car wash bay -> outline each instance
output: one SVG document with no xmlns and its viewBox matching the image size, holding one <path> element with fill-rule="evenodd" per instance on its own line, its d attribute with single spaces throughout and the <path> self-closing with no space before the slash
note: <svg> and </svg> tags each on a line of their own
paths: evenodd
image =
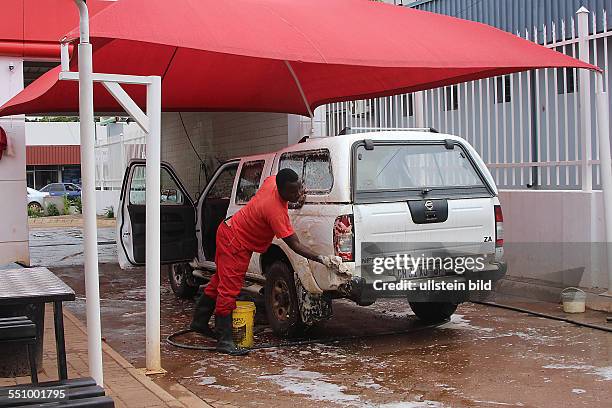
<svg viewBox="0 0 612 408">
<path fill-rule="evenodd" d="M 403 335 L 370 337 L 341 343 L 319 344 L 254 351 L 245 360 L 206 352 L 178 349 L 162 341 L 162 363 L 169 373 L 153 379 L 172 393 L 171 383 L 178 382 L 215 407 L 228 404 L 244 407 L 279 406 L 368 407 L 383 404 L 413 403 L 407 406 L 519 406 L 595 406 L 607 396 L 612 375 L 608 351 L 612 345 L 612 336 L 608 333 L 483 305 L 463 304 L 451 322 L 438 328 Z M 100 247 L 101 308 L 103 335 L 107 343 L 138 368 L 144 366 L 145 276 L 143 267 L 128 272 L 120 270 L 116 262 L 113 228 L 99 228 Z M 30 232 L 32 260 L 35 264 L 46 265 L 75 290 L 78 300 L 68 309 L 84 322 L 85 316 L 84 283 L 82 272 L 82 232 L 73 228 L 36 229 Z M 342 301 L 334 303 L 334 318 L 317 329 L 311 336 L 323 339 L 340 335 L 372 335 L 417 327 L 406 301 L 384 300 L 366 308 Z M 194 301 L 178 299 L 162 275 L 161 290 L 161 332 L 163 337 L 185 327 L 191 316 Z M 539 306 L 515 298 L 504 300 L 533 308 Z M 272 340 L 268 332 L 257 334 L 257 343 Z M 252 298 L 253 289 L 243 291 L 243 295 Z M 263 311 L 258 300 L 259 314 Z"/>
<path fill-rule="evenodd" d="M 330 57 L 339 50 L 334 48 L 329 50 L 328 58 L 321 58 L 321 50 L 315 50 L 311 61 L 301 65 L 304 60 L 309 60 L 309 58 L 303 58 L 313 51 L 305 48 L 300 50 L 299 55 L 293 54 L 281 60 L 284 64 L 280 63 L 280 67 L 273 67 L 277 70 L 283 68 L 284 78 L 290 81 L 288 82 L 294 89 L 298 88 L 299 94 L 294 92 L 293 96 L 301 96 L 301 98 L 294 98 L 290 100 L 282 100 L 282 95 L 278 95 L 273 93 L 263 94 L 259 93 L 260 99 L 255 99 L 258 104 L 257 108 L 262 110 L 271 111 L 283 111 L 297 113 L 304 113 L 312 114 L 312 109 L 317 105 L 330 100 L 325 97 L 342 98 L 346 98 L 350 95 L 383 95 L 387 93 L 396 92 L 401 90 L 405 91 L 418 90 L 426 84 L 429 86 L 434 86 L 442 84 L 449 83 L 453 81 L 457 82 L 460 78 L 464 80 L 473 79 L 487 75 L 498 74 L 531 67 L 546 66 L 562 66 L 566 64 L 573 66 L 580 66 L 586 68 L 590 68 L 573 60 L 546 52 L 543 50 L 537 51 L 533 46 L 525 47 L 526 53 L 515 53 L 521 57 L 520 64 L 517 60 L 513 65 L 502 58 L 502 60 L 497 61 L 483 70 L 482 66 L 475 67 L 468 62 L 464 61 L 460 64 L 461 68 L 453 72 L 448 72 L 445 70 L 432 70 L 430 66 L 426 69 L 427 73 L 434 76 L 427 79 L 432 82 L 409 83 L 408 78 L 414 78 L 415 76 L 413 71 L 414 67 L 407 63 L 408 67 L 402 64 L 401 68 L 395 68 L 385 72 L 380 63 L 379 59 L 376 66 L 364 64 L 357 66 L 351 66 L 348 70 L 335 72 L 337 66 L 333 66 L 326 67 L 325 65 L 330 63 Z M 59 69 L 49 73 L 38 85 L 38 87 L 34 87 L 33 94 L 25 95 L 19 96 L 5 108 L 4 113 L 8 113 L 12 111 L 20 110 L 37 109 L 68 109 L 72 109 L 68 107 L 58 107 L 58 95 L 62 94 L 63 90 L 54 89 L 55 85 L 55 81 L 49 81 L 54 75 L 59 73 Z M 355 78 L 364 77 L 370 74 L 381 74 L 379 88 L 374 89 L 368 88 L 369 84 L 354 82 L 353 85 L 357 84 L 360 89 L 361 93 L 357 92 L 358 90 L 350 86 L 345 83 L 346 88 L 339 86 L 331 86 L 331 83 L 317 83 L 316 79 L 316 75 L 312 76 L 313 72 L 311 69 L 324 67 L 327 73 L 335 73 L 335 75 L 330 75 L 328 79 L 332 78 L 351 77 Z M 163 72 L 159 72 L 167 79 L 181 75 L 181 69 L 169 70 L 170 66 L 174 61 L 173 67 L 182 67 L 179 63 L 183 57 L 189 57 L 189 52 L 184 55 L 181 51 L 175 60 L 175 56 L 172 52 L 172 47 L 168 50 L 160 48 L 156 50 L 165 55 L 166 51 L 170 51 L 168 54 L 170 61 Z M 117 48 L 108 46 L 100 48 L 100 52 L 97 54 L 98 58 L 98 62 L 103 61 L 109 62 L 112 60 L 111 56 L 113 50 L 126 52 L 126 46 L 129 46 L 129 40 L 124 42 L 120 41 L 117 42 Z M 239 101 L 241 97 L 229 91 L 235 92 L 238 88 L 242 91 L 238 83 L 231 88 L 224 88 L 224 96 L 228 98 L 233 98 L 234 102 Z M 218 99 L 213 101 L 207 99 L 204 101 L 199 101 L 200 107 L 207 106 L 212 109 L 215 103 L 223 103 L 228 99 Z M 256 64 L 252 66 L 253 72 L 258 69 L 260 73 L 269 72 L 277 72 L 270 66 L 266 65 L 262 67 Z M 117 109 L 115 104 L 108 104 L 108 97 L 106 101 L 102 101 L 97 107 L 103 111 L 110 109 Z M 156 160 L 160 157 L 157 156 L 158 150 L 149 151 L 149 162 Z M 163 94 L 168 96 L 168 100 L 172 100 L 172 94 L 168 91 L 179 89 L 181 87 L 171 87 L 169 86 Z M 130 6 L 130 1 L 123 1 L 112 8 L 119 11 L 124 4 Z M 64 79 L 70 79 L 74 80 L 76 77 L 73 72 L 64 72 Z M 339 64 L 345 63 L 351 59 L 344 55 L 335 61 Z M 198 92 L 205 97 L 210 98 L 212 94 L 203 89 L 196 90 L 192 89 Z M 74 88 L 70 88 L 68 92 L 72 97 L 62 99 L 67 101 L 74 100 Z M 239 108 L 246 110 L 250 109 L 254 110 L 254 105 L 245 104 Z M 385 12 L 390 9 L 381 8 L 380 9 L 364 10 L 363 11 Z M 267 38 L 267 41 L 262 41 L 261 44 L 274 44 L 273 38 Z M 161 61 L 160 55 L 151 51 L 150 56 Z M 503 38 L 498 38 L 498 42 L 506 40 L 510 42 L 511 35 Z M 295 69 L 289 61 L 300 61 L 296 66 L 300 69 Z M 36 99 L 34 105 L 27 108 L 22 105 L 26 105 L 34 99 Z M 390 22 L 395 20 L 398 16 L 392 15 L 389 11 L 389 16 Z M 312 13 L 312 9 L 310 13 L 317 22 L 320 15 Z M 153 273 L 147 274 L 149 279 L 160 276 Z M 158 128 L 152 133 L 154 138 L 160 133 Z M 86 251 L 86 256 L 88 253 L 92 256 L 92 247 L 90 246 Z M 89 229 L 88 239 L 93 235 L 95 236 L 95 232 Z M 66 71 L 69 65 L 64 63 L 61 70 Z M 157 207 L 157 211 L 159 211 L 158 203 L 153 204 L 154 200 L 150 203 L 153 207 Z M 93 271 L 91 262 L 86 262 L 86 271 L 88 263 L 90 267 L 89 271 Z M 110 27 L 110 32 L 115 32 L 119 27 Z M 208 84 L 216 82 L 215 81 L 202 81 L 199 83 Z M 107 70 L 112 70 L 117 69 L 117 67 L 107 66 Z M 435 66 L 449 66 L 442 64 L 438 61 Z M 227 108 L 226 105 L 216 106 L 217 109 L 222 108 Z M 158 268 L 150 262 L 148 267 L 153 268 Z M 377 44 L 377 50 L 385 54 L 384 51 L 379 49 L 380 44 Z M 461 59 L 461 55 L 454 55 L 453 58 Z M 138 34 L 134 36 L 138 38 L 141 33 L 133 32 L 132 34 Z M 146 179 L 153 184 L 153 179 L 150 177 Z M 159 140 L 154 140 L 156 146 L 159 146 Z M 236 78 L 230 76 L 230 79 L 235 83 Z M 97 68 L 106 68 L 98 63 Z M 88 273 L 91 279 L 98 278 Z M 97 287 L 88 284 L 88 289 Z M 457 76 L 459 73 L 466 74 L 463 77 Z M 398 78 L 404 78 L 398 82 L 393 82 Z M 175 110 L 180 110 L 181 106 L 175 106 Z M 155 235 L 151 228 L 147 230 L 152 234 Z M 419 67 L 420 72 L 424 72 L 423 67 Z M 331 91 L 332 95 L 326 95 L 327 91 Z M 97 271 L 97 261 L 93 265 Z M 92 317 L 96 314 L 88 313 L 89 317 Z M 534 58 L 528 63 L 525 61 L 530 58 Z M 366 7 L 378 7 L 369 4 Z M 278 76 L 274 76 L 274 81 L 278 80 Z M 309 89 L 308 85 L 317 85 Z M 426 21 L 418 19 L 421 24 Z M 91 300 L 95 302 L 95 294 Z M 146 17 L 141 20 L 146 23 Z M 131 108 L 134 108 L 135 103 L 132 103 Z M 110 54 L 105 54 L 106 51 L 112 52 Z M 151 73 L 149 69 L 146 69 L 147 73 Z M 253 56 L 250 53 L 247 59 Z M 357 15 L 356 20 L 361 21 Z M 516 38 L 512 37 L 514 41 L 518 41 Z M 217 20 L 217 25 L 222 20 Z M 305 10 L 304 15 L 309 14 Z M 154 49 L 156 41 L 153 41 Z M 176 46 L 173 52 L 177 52 Z M 280 62 L 277 58 L 274 62 Z M 231 12 L 236 10 L 225 10 Z M 475 29 L 476 25 L 470 27 Z M 164 31 L 160 27 L 160 32 Z M 362 49 L 359 54 L 363 54 Z M 207 55 L 207 57 L 212 57 L 212 55 Z M 270 59 L 270 54 L 266 56 Z M 248 99 L 249 101 L 253 101 L 254 99 Z M 188 33 L 192 36 L 194 33 Z M 138 58 L 143 57 L 140 54 Z M 470 68 L 464 68 L 469 65 Z M 462 69 L 466 69 L 466 71 L 461 71 Z M 259 91 L 260 88 L 254 88 Z M 339 12 L 343 10 L 335 10 Z M 280 57 L 276 54 L 276 58 Z M 220 30 L 224 27 L 219 27 Z M 472 36 L 476 33 L 471 33 Z M 169 75 L 166 77 L 166 72 Z M 386 91 L 381 91 L 382 88 Z M 322 89 L 325 92 L 321 93 Z M 46 108 L 44 103 L 47 103 Z M 89 111 L 90 115 L 93 112 Z M 143 38 L 138 39 L 142 41 Z M 330 82 L 335 82 L 335 78 L 334 80 Z M 154 293 L 155 297 L 158 295 Z M 242 28 L 245 27 L 238 25 Z M 405 57 L 409 60 L 408 56 Z M 215 51 L 219 51 L 217 48 Z M 142 100 L 142 94 L 140 96 Z M 220 96 L 218 94 L 214 96 Z M 125 99 L 122 101 L 125 103 Z M 363 3 L 365 8 L 365 3 Z M 95 259 L 95 257 L 90 259 Z"/>
</svg>

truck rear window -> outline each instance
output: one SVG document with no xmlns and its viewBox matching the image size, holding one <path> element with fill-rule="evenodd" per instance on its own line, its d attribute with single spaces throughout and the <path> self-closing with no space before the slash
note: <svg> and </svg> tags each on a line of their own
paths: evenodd
<svg viewBox="0 0 612 408">
<path fill-rule="evenodd" d="M 433 195 L 439 194 L 444 191 L 455 194 L 459 190 L 463 194 L 470 190 L 482 192 L 487 190 L 483 180 L 464 150 L 459 145 L 455 145 L 453 149 L 447 149 L 444 144 L 376 144 L 372 150 L 368 150 L 362 145 L 357 147 L 355 161 L 355 190 L 357 194 L 362 193 L 404 192 L 406 194 L 414 193 L 419 197 L 430 190 Z"/>
</svg>

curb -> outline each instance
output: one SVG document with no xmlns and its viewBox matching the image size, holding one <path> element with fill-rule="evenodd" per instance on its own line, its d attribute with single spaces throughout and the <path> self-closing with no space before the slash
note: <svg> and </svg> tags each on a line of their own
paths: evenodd
<svg viewBox="0 0 612 408">
<path fill-rule="evenodd" d="M 178 383 L 172 385 L 173 390 L 182 395 L 180 397 L 176 397 L 171 394 L 146 376 L 141 370 L 136 368 L 116 351 L 106 343 L 102 341 L 102 348 L 104 353 L 123 368 L 135 379 L 165 403 L 173 407 L 213 408 L 212 406 L 208 404 L 183 386 Z M 68 310 L 64 309 L 63 312 L 65 317 L 78 327 L 80 331 L 87 336 L 86 328 L 82 322 Z"/>
</svg>

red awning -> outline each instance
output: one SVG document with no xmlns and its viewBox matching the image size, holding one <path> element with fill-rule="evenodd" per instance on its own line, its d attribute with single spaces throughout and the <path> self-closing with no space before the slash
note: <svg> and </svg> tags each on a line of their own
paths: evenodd
<svg viewBox="0 0 612 408">
<path fill-rule="evenodd" d="M 80 164 L 80 145 L 42 145 L 40 146 L 26 146 L 26 165 L 76 165 Z"/>
<path fill-rule="evenodd" d="M 598 68 L 489 26 L 442 15 L 365 0 L 244 0 L 222 1 L 203 0 L 163 1 L 120 0 L 91 18 L 91 35 L 94 48 L 94 72 L 162 76 L 162 110 L 167 111 L 266 111 L 304 114 L 325 103 L 416 91 L 493 76 L 538 68 L 553 67 Z M 78 83 L 58 80 L 59 66 L 36 81 L 0 109 L 0 115 L 23 113 L 78 112 Z M 122 111 L 113 98 L 98 84 L 95 89 L 95 109 L 99 112 Z M 145 87 L 124 87 L 142 108 L 145 104 Z M 78 69 L 74 57 L 71 69 Z M 73 39 L 78 35 L 76 30 L 69 35 Z"/>
</svg>

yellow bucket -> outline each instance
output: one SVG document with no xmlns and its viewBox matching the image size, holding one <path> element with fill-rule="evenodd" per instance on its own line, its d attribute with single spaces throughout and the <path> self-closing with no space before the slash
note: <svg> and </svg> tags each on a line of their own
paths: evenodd
<svg viewBox="0 0 612 408">
<path fill-rule="evenodd" d="M 232 331 L 234 343 L 239 347 L 244 348 L 249 348 L 253 346 L 254 342 L 254 335 L 253 331 L 254 323 L 254 319 L 256 308 L 254 302 L 244 301 L 236 301 L 237 306 L 232 315 L 233 330 Z"/>
</svg>

